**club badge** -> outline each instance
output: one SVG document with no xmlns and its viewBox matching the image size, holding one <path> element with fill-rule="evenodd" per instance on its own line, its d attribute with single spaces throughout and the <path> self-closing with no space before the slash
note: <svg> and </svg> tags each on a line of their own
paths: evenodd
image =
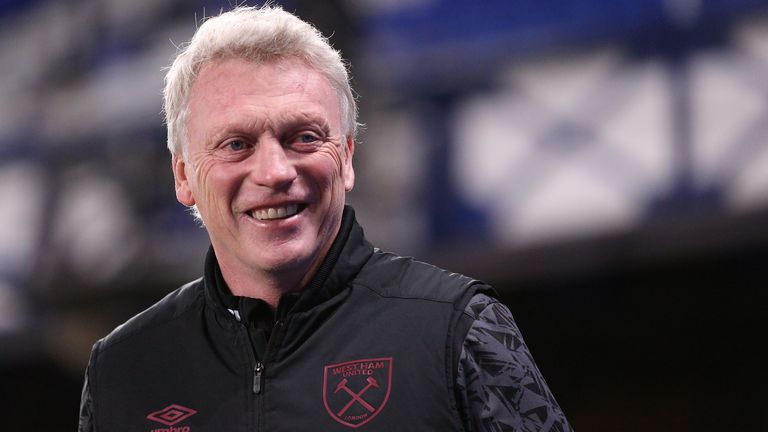
<svg viewBox="0 0 768 432">
<path fill-rule="evenodd" d="M 352 428 L 357 428 L 371 421 L 384 409 L 390 394 L 392 373 L 392 357 L 355 360 L 324 366 L 323 400 L 326 410 L 335 421 Z"/>
</svg>

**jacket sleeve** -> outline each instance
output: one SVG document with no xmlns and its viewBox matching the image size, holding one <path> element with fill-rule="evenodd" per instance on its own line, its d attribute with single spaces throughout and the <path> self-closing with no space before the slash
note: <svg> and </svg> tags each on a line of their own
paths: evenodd
<svg viewBox="0 0 768 432">
<path fill-rule="evenodd" d="M 497 300 L 483 294 L 475 294 L 464 311 L 474 319 L 464 339 L 457 367 L 456 388 L 465 429 L 474 432 L 492 432 L 504 430 L 526 432 L 566 432 L 572 429 L 538 369 L 516 325 L 508 308 Z"/>
<path fill-rule="evenodd" d="M 80 408 L 79 413 L 78 432 L 96 432 L 92 392 L 92 380 L 89 378 L 95 369 L 95 360 L 98 343 L 96 343 L 92 350 L 88 365 L 85 372 L 84 382 L 81 395 Z"/>
<path fill-rule="evenodd" d="M 88 381 L 88 371 L 86 370 L 85 378 L 81 396 L 79 416 L 79 423 L 78 432 L 94 432 L 92 420 L 92 403 L 89 384 Z"/>
</svg>

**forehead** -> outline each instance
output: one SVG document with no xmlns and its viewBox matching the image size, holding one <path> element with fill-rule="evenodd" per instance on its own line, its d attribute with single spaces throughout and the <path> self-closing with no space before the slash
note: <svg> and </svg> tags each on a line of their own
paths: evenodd
<svg viewBox="0 0 768 432">
<path fill-rule="evenodd" d="M 188 126 L 193 129 L 201 119 L 207 124 L 220 120 L 232 122 L 246 118 L 252 121 L 262 117 L 264 120 L 275 119 L 280 116 L 295 116 L 306 115 L 326 117 L 329 124 L 338 126 L 340 119 L 340 111 L 338 95 L 325 76 L 299 59 L 290 58 L 261 63 L 256 63 L 238 58 L 228 58 L 209 63 L 202 68 L 190 91 Z"/>
</svg>

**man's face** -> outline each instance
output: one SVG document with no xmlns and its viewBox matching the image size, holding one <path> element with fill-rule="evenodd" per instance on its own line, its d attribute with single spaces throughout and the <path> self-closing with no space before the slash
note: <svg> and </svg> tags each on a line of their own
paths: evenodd
<svg viewBox="0 0 768 432">
<path fill-rule="evenodd" d="M 333 241 L 339 229 L 346 191 L 352 188 L 354 181 L 352 158 L 354 147 L 351 138 L 342 136 L 339 101 L 336 93 L 323 75 L 295 58 L 257 65 L 241 59 L 227 59 L 204 66 L 192 88 L 187 121 L 188 145 L 186 158 L 174 157 L 177 199 L 188 207 L 196 204 L 207 229 L 222 269 L 238 275 L 277 275 L 301 272 L 301 284 L 306 283 L 308 274 L 319 264 Z"/>
</svg>

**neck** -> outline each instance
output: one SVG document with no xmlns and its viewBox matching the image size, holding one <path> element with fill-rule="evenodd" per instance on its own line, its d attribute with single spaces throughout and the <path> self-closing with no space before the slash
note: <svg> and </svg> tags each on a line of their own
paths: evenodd
<svg viewBox="0 0 768 432">
<path fill-rule="evenodd" d="M 300 291 L 306 287 L 315 275 L 320 265 L 325 258 L 330 248 L 329 243 L 310 264 L 272 271 L 265 271 L 261 269 L 254 269 L 239 262 L 232 262 L 217 255 L 217 259 L 222 276 L 232 294 L 236 296 L 260 299 L 267 303 L 272 309 L 276 310 L 281 297 L 285 293 Z"/>
<path fill-rule="evenodd" d="M 271 278 L 260 277 L 256 279 L 242 276 L 232 272 L 227 271 L 225 267 L 221 266 L 221 274 L 229 289 L 232 294 L 239 297 L 247 297 L 260 299 L 265 301 L 272 310 L 276 310 L 281 296 L 285 293 L 293 291 L 298 291 L 300 288 L 294 285 L 285 284 Z"/>
<path fill-rule="evenodd" d="M 277 275 L 269 273 L 263 273 L 255 274 L 254 272 L 240 269 L 228 263 L 219 261 L 219 265 L 222 276 L 232 294 L 236 296 L 254 298 L 262 300 L 268 304 L 275 311 L 282 295 L 286 293 L 300 291 L 304 286 L 303 281 L 290 275 Z"/>
</svg>

